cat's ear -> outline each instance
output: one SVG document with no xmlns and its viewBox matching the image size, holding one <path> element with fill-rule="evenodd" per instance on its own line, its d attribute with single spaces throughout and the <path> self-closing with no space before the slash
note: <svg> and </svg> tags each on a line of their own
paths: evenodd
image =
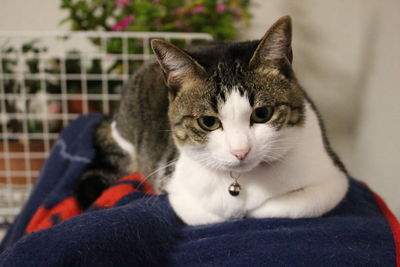
<svg viewBox="0 0 400 267">
<path fill-rule="evenodd" d="M 206 70 L 195 60 L 191 56 L 181 49 L 170 43 L 166 41 L 158 39 L 152 39 L 151 44 L 152 48 L 160 65 L 163 72 L 166 83 L 170 88 L 174 88 L 178 87 L 187 79 L 193 79 L 205 76 Z"/>
<path fill-rule="evenodd" d="M 291 18 L 288 16 L 284 16 L 274 23 L 265 34 L 258 45 L 249 63 L 250 67 L 255 69 L 260 67 L 262 68 L 268 65 L 272 65 L 279 68 L 286 63 L 291 64 L 292 60 L 292 52 L 291 45 L 292 31 Z"/>
</svg>

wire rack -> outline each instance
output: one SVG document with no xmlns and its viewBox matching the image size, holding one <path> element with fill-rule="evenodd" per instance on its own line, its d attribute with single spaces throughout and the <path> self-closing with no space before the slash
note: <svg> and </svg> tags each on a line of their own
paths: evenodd
<svg viewBox="0 0 400 267">
<path fill-rule="evenodd" d="M 152 57 L 150 42 L 152 38 L 161 38 L 181 46 L 212 39 L 211 35 L 199 33 L 117 32 L 0 32 L 0 166 L 0 220 L 11 219 L 16 215 L 27 198 L 39 174 L 41 168 L 61 130 L 72 120 L 81 114 L 92 112 L 110 113 L 117 106 L 122 85 L 135 70 L 145 61 Z"/>
</svg>

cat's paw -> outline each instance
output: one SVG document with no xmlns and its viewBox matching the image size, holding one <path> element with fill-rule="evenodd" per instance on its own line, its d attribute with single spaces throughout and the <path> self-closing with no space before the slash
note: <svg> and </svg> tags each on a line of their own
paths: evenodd
<svg viewBox="0 0 400 267">
<path fill-rule="evenodd" d="M 192 199 L 183 196 L 175 195 L 169 195 L 169 200 L 172 207 L 177 215 L 185 224 L 193 226 L 200 225 L 219 223 L 225 221 L 226 219 L 220 216 L 218 216 L 206 210 Z"/>
<path fill-rule="evenodd" d="M 256 209 L 249 212 L 247 216 L 251 218 L 297 218 L 316 217 L 321 214 L 311 206 L 313 205 L 294 205 L 293 201 L 289 201 L 289 198 L 294 196 L 283 195 L 275 199 L 271 199 L 267 201 L 262 205 Z"/>
<path fill-rule="evenodd" d="M 298 190 L 289 192 L 280 196 L 267 200 L 259 207 L 249 212 L 248 213 L 248 217 L 259 218 L 309 218 L 321 216 L 336 207 L 344 197 L 348 188 L 348 179 L 344 176 L 343 176 L 321 184 L 308 186 Z"/>
</svg>

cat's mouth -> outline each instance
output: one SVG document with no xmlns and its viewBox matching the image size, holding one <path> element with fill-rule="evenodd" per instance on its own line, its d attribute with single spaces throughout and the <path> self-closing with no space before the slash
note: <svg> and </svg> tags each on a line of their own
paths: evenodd
<svg viewBox="0 0 400 267">
<path fill-rule="evenodd" d="M 252 170 L 258 166 L 261 162 L 261 161 L 253 159 L 246 159 L 238 161 L 223 164 L 224 171 L 232 171 L 240 173 L 248 172 Z"/>
<path fill-rule="evenodd" d="M 227 157 L 227 155 L 221 154 L 215 154 L 208 150 L 206 153 L 199 151 L 195 151 L 198 153 L 194 153 L 191 150 L 190 156 L 199 163 L 204 165 L 211 169 L 222 171 L 243 173 L 248 172 L 252 170 L 262 163 L 262 159 L 255 154 L 253 155 L 248 155 L 245 159 L 241 160 L 237 160 L 236 158 Z"/>
</svg>

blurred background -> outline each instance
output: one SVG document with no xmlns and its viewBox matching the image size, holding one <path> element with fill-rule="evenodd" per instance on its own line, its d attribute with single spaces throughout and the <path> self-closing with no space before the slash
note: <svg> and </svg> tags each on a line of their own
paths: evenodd
<svg viewBox="0 0 400 267">
<path fill-rule="evenodd" d="M 397 13 L 400 8 L 400 1 L 390 0 L 380 3 L 370 0 L 329 1 L 311 0 L 295 1 L 227 0 L 223 1 L 113 0 L 82 1 L 64 0 L 2 0 L 0 12 L 0 85 L 1 126 L 0 147 L 0 215 L 6 224 L 16 214 L 36 179 L 39 171 L 62 127 L 81 113 L 94 112 L 111 112 L 117 104 L 122 84 L 141 63 L 151 57 L 149 42 L 154 37 L 167 39 L 181 46 L 210 39 L 223 40 L 238 40 L 259 39 L 273 22 L 283 15 L 291 15 L 294 27 L 293 47 L 294 53 L 294 68 L 301 83 L 310 94 L 319 108 L 327 125 L 328 133 L 334 147 L 354 177 L 366 182 L 385 199 L 395 214 L 400 217 L 400 181 L 396 169 L 400 164 L 400 77 L 400 18 Z M 72 31 L 91 31 L 86 34 L 68 34 Z M 153 32 L 185 32 L 182 34 L 161 34 Z M 191 34 L 199 31 L 206 34 Z"/>
</svg>

